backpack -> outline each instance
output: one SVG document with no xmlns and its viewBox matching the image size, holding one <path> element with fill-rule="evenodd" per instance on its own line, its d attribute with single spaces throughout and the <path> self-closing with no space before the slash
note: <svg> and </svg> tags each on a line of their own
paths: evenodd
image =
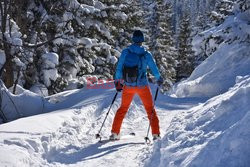
<svg viewBox="0 0 250 167">
<path fill-rule="evenodd" d="M 140 75 L 139 72 L 142 67 L 142 59 L 146 53 L 146 52 L 142 54 L 137 54 L 133 52 L 131 52 L 128 48 L 128 53 L 125 58 L 125 63 L 126 61 L 126 60 L 129 56 L 132 57 L 130 56 L 135 56 L 135 55 L 139 57 L 139 59 L 137 63 L 132 62 L 134 63 L 129 62 L 126 64 L 124 63 L 122 72 L 124 81 L 128 83 L 133 83 L 137 82 L 139 75 Z"/>
</svg>

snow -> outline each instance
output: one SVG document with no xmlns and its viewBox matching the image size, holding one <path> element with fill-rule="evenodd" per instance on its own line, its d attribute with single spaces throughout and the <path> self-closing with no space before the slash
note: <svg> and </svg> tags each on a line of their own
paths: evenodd
<svg viewBox="0 0 250 167">
<path fill-rule="evenodd" d="M 56 81 L 56 80 L 58 77 L 58 73 L 57 69 L 51 69 L 47 70 L 42 70 L 44 83 L 48 88 L 51 84 L 51 80 Z"/>
<path fill-rule="evenodd" d="M 147 124 L 148 124 L 145 112 L 138 97 L 133 102 L 122 127 L 122 139 L 114 143 L 109 143 L 99 144 L 93 136 L 97 133 L 109 107 L 110 102 L 114 94 L 114 89 L 102 90 L 104 89 L 97 90 L 83 89 L 64 92 L 45 98 L 50 103 L 45 103 L 45 112 L 54 111 L 50 113 L 20 119 L 0 126 L 0 133 L 5 134 L 0 140 L 0 146 L 1 152 L 5 151 L 4 155 L 0 156 L 0 162 L 2 165 L 27 166 L 37 165 L 38 166 L 62 166 L 66 165 L 77 166 L 94 166 L 98 165 L 107 166 L 166 166 L 166 164 L 178 164 L 173 166 L 201 166 L 203 161 L 207 161 L 208 166 L 217 166 L 221 165 L 233 166 L 236 164 L 243 166 L 248 162 L 249 143 L 247 139 L 250 135 L 244 128 L 249 126 L 249 105 L 248 101 L 250 93 L 250 76 L 238 76 L 236 85 L 226 93 L 215 97 L 208 100 L 192 98 L 174 98 L 160 94 L 156 103 L 156 107 L 160 120 L 160 124 L 163 138 L 162 141 L 156 142 L 153 147 L 144 144 L 144 140 Z M 120 94 L 113 107 L 101 134 L 105 137 L 109 136 L 112 120 L 116 110 L 119 106 L 121 100 Z M 127 135 L 131 131 L 135 132 L 137 136 L 133 137 Z M 208 154 L 214 157 L 214 162 L 207 158 Z M 155 92 L 154 86 L 151 92 Z M 232 157 L 235 161 L 229 161 Z"/>
<path fill-rule="evenodd" d="M 104 10 L 106 7 L 103 3 L 99 1 L 95 1 L 94 3 L 94 7 L 101 10 Z"/>
<path fill-rule="evenodd" d="M 66 90 L 71 90 L 78 89 L 79 88 L 81 83 L 80 84 L 79 80 L 76 79 L 72 79 L 68 81 L 68 87 L 67 85 Z"/>
<path fill-rule="evenodd" d="M 35 93 L 39 95 L 44 97 L 48 96 L 48 90 L 45 85 L 41 84 L 42 83 L 39 83 L 35 84 L 29 89 L 30 91 Z"/>
<path fill-rule="evenodd" d="M 230 41 L 233 39 L 238 38 L 238 40 L 231 42 L 224 42 L 220 45 L 210 44 L 209 46 L 212 48 L 217 48 L 217 50 L 210 56 L 200 65 L 197 67 L 188 79 L 175 86 L 175 87 L 172 91 L 173 95 L 177 97 L 198 97 L 202 96 L 211 97 L 218 95 L 225 92 L 234 85 L 237 76 L 242 76 L 250 74 L 250 59 L 249 55 L 250 51 L 249 43 L 245 42 L 238 42 L 246 40 L 247 36 L 247 30 L 246 29 L 250 28 L 249 25 L 247 26 L 245 21 L 241 19 L 241 13 L 236 17 L 232 16 L 227 19 L 224 24 L 206 31 L 203 33 L 205 34 L 203 38 L 208 38 L 211 34 L 214 36 L 220 36 L 226 40 L 224 41 Z M 199 45 L 201 42 L 199 38 L 194 41 L 194 45 Z M 223 33 L 223 29 L 230 29 L 230 33 Z M 200 51 L 198 47 L 194 47 L 196 48 L 196 53 Z M 211 39 L 209 42 L 213 42 Z"/>
<path fill-rule="evenodd" d="M 250 163 L 249 154 L 250 142 L 248 139 L 250 135 L 250 131 L 246 128 L 250 126 L 250 105 L 247 99 L 250 99 L 250 76 L 244 76 L 230 90 L 225 93 L 210 99 L 206 102 L 179 114 L 171 123 L 171 125 L 159 145 L 155 150 L 151 159 L 159 159 L 158 163 L 153 165 L 160 166 L 198 166 L 208 167 L 213 166 L 246 166 Z M 153 164 L 149 162 L 148 166 Z"/>
<path fill-rule="evenodd" d="M 200 65 L 196 68 L 190 77 L 176 85 L 170 93 L 170 96 L 177 99 L 186 99 L 190 98 L 199 99 L 201 98 L 208 99 L 204 102 L 199 102 L 194 106 L 187 109 L 177 114 L 172 120 L 162 140 L 155 144 L 152 155 L 147 161 L 145 167 L 153 166 L 166 167 L 164 166 L 175 167 L 195 167 L 197 166 L 208 167 L 212 166 L 217 167 L 226 166 L 231 167 L 242 166 L 247 167 L 250 163 L 250 140 L 249 142 L 250 133 L 249 129 L 250 123 L 250 105 L 248 101 L 250 97 L 250 78 L 249 42 L 244 42 L 248 35 L 248 26 L 240 13 L 238 15 L 228 17 L 222 25 L 203 32 L 206 40 L 210 35 L 222 37 L 224 41 L 220 44 L 214 43 L 210 43 L 209 47 L 215 47 L 217 50 Z M 193 43 L 197 46 L 200 41 L 199 38 Z M 231 33 L 222 33 L 226 29 Z M 200 49 L 196 47 L 196 52 Z"/>
<path fill-rule="evenodd" d="M 249 142 L 250 132 L 246 128 L 250 126 L 250 116 L 248 99 L 250 98 L 250 76 L 238 76 L 236 80 L 235 86 L 225 93 L 210 99 L 204 98 L 174 98 L 170 96 L 159 94 L 156 104 L 156 108 L 160 121 L 162 140 L 157 142 L 153 145 L 147 145 L 144 143 L 148 122 L 144 109 L 138 97 L 135 98 L 125 119 L 122 126 L 122 133 L 120 141 L 99 143 L 95 136 L 99 129 L 106 114 L 112 99 L 115 93 L 114 89 L 84 89 L 66 91 L 55 95 L 44 98 L 44 114 L 34 116 L 20 119 L 4 124 L 0 125 L 0 134 L 2 134 L 0 140 L 0 164 L 4 166 L 72 166 L 136 166 L 216 166 L 247 166 L 249 163 Z M 121 95 L 119 95 L 113 106 L 101 133 L 104 141 L 109 136 L 114 115 L 121 102 Z M 131 132 L 135 132 L 136 136 L 127 135 Z M 155 91 L 155 86 L 151 86 L 153 95 Z M 30 100 L 29 107 L 33 102 L 35 100 Z M 36 115 L 38 113 L 32 109 Z"/>
<path fill-rule="evenodd" d="M 17 84 L 16 87 L 15 95 L 19 95 L 23 93 L 25 90 L 23 87 Z M 11 91 L 9 92 L 13 92 L 14 86 L 13 86 L 7 90 Z"/>
<path fill-rule="evenodd" d="M 111 56 L 108 61 L 110 61 L 110 63 L 115 65 L 118 61 L 118 60 L 115 56 Z"/>
<path fill-rule="evenodd" d="M 90 29 L 94 28 L 95 29 L 101 33 L 103 35 L 109 39 L 112 39 L 111 35 L 109 31 L 105 26 L 105 24 L 100 21 L 89 19 L 85 19 L 83 23 L 85 26 L 85 28 Z"/>
<path fill-rule="evenodd" d="M 22 40 L 19 38 L 13 38 L 11 43 L 17 46 L 22 46 Z"/>
<path fill-rule="evenodd" d="M 13 60 L 13 63 L 14 61 L 16 65 L 20 67 L 18 68 L 25 68 L 26 65 L 18 58 L 16 56 Z"/>
<path fill-rule="evenodd" d="M 55 53 L 47 53 L 42 55 L 42 59 L 44 60 L 45 68 L 55 68 L 55 66 L 59 64 L 59 56 Z"/>
<path fill-rule="evenodd" d="M 232 48 L 226 45 L 221 47 L 202 64 L 194 72 L 190 78 L 176 86 L 174 94 L 165 95 L 159 94 L 156 104 L 156 109 L 160 122 L 162 140 L 158 141 L 151 145 L 144 144 L 144 139 L 147 130 L 148 122 L 144 109 L 139 98 L 135 97 L 123 123 L 120 141 L 99 143 L 95 136 L 99 129 L 108 110 L 115 93 L 115 89 L 90 89 L 86 87 L 63 92 L 43 98 L 27 90 L 22 90 L 19 95 L 13 95 L 8 92 L 23 116 L 35 115 L 0 125 L 0 166 L 80 166 L 108 166 L 135 167 L 142 166 L 149 167 L 153 166 L 166 167 L 193 167 L 197 166 L 208 167 L 212 166 L 216 167 L 225 166 L 231 167 L 240 166 L 247 167 L 250 163 L 249 157 L 250 153 L 250 133 L 249 129 L 250 123 L 250 75 L 246 72 L 249 65 L 248 57 L 243 54 L 247 48 L 245 44 L 240 45 L 234 44 Z M 108 138 L 115 113 L 121 102 L 121 94 L 119 94 L 103 127 L 101 134 L 104 141 Z M 13 109 L 7 109 L 6 115 L 9 120 L 19 118 Z M 190 87 L 184 93 L 182 85 L 189 83 Z M 198 96 L 190 96 L 194 91 L 191 86 L 196 87 Z M 227 55 L 220 54 L 225 49 L 229 50 Z M 9 107 L 11 103 L 9 101 L 2 104 Z M 76 88 L 76 82 L 72 81 L 72 88 Z M 135 132 L 135 137 L 127 135 L 131 132 Z M 151 85 L 153 96 L 156 87 Z M 216 71 L 228 71 L 220 75 Z M 200 89 L 196 86 L 200 83 L 204 83 Z M 217 88 L 224 84 L 223 91 Z M 213 86 L 205 88 L 206 83 Z M 235 78 L 232 82 L 226 78 Z M 210 76 L 211 81 L 205 79 Z M 82 81 L 87 82 L 83 76 Z M 178 91 L 182 96 L 178 97 Z M 192 76 L 197 79 L 191 80 Z M 221 83 L 217 82 L 219 78 Z M 211 92 L 216 95 L 209 94 Z"/>
<path fill-rule="evenodd" d="M 43 54 L 42 57 L 42 69 L 43 67 L 41 74 L 42 72 L 42 76 L 44 84 L 48 87 L 51 85 L 51 81 L 56 81 L 56 79 L 57 79 L 59 75 L 58 74 L 58 69 L 57 71 L 56 67 L 59 63 L 59 56 L 55 53 L 51 52 L 49 53 Z"/>
<path fill-rule="evenodd" d="M 122 20 L 122 21 L 126 21 L 128 18 L 128 16 L 123 12 L 117 12 L 117 14 L 116 12 L 114 16 Z"/>
<path fill-rule="evenodd" d="M 98 131 L 109 107 L 109 105 L 115 93 L 115 89 L 101 89 L 97 90 L 85 89 L 63 92 L 45 99 L 53 103 L 46 103 L 45 107 L 45 111 L 55 111 L 50 113 L 19 119 L 9 123 L 0 125 L 0 133 L 4 134 L 0 139 L 0 164 L 10 166 L 88 166 L 138 166 L 142 164 L 142 160 L 148 156 L 152 146 L 144 145 L 144 138 L 148 124 L 146 114 L 139 99 L 135 98 L 124 122 L 122 132 L 122 137 L 120 141 L 100 144 L 96 138 L 95 140 L 95 135 Z M 112 120 L 121 100 L 120 94 L 114 105 L 101 133 L 104 140 L 109 136 Z M 177 112 L 166 112 L 161 107 L 157 107 L 158 113 L 162 118 L 161 126 L 164 130 L 169 124 L 171 119 Z M 134 138 L 128 135 L 132 130 L 137 134 Z M 164 99 L 161 94 L 158 99 Z"/>
<path fill-rule="evenodd" d="M 4 64 L 6 60 L 5 54 L 3 50 L 0 50 L 0 70 Z"/>
<path fill-rule="evenodd" d="M 34 93 L 27 90 L 21 89 L 18 85 L 17 88 L 17 95 L 14 95 L 8 91 L 6 87 L 3 84 L 1 80 L 1 94 L 2 102 L 1 100 L 2 109 L 4 113 L 6 118 L 9 120 L 14 120 L 18 118 L 30 116 L 36 114 L 44 113 L 44 103 L 43 98 Z"/>
<path fill-rule="evenodd" d="M 92 39 L 85 37 L 84 37 L 78 40 L 79 45 L 80 44 L 84 44 L 86 48 L 90 48 L 89 49 L 93 46 L 97 45 L 97 40 L 96 39 Z"/>
<path fill-rule="evenodd" d="M 223 24 L 203 32 L 203 36 L 194 41 L 196 52 L 200 51 L 201 41 L 212 36 L 220 36 L 225 40 L 219 44 L 213 39 L 209 40 L 210 47 L 216 49 L 203 63 L 198 66 L 189 78 L 177 84 L 167 95 L 159 94 L 155 104 L 160 122 L 162 139 L 149 145 L 144 143 L 144 138 L 147 132 L 148 120 L 143 106 L 139 98 L 135 97 L 123 122 L 121 134 L 121 140 L 113 142 L 105 142 L 110 134 L 113 118 L 121 102 L 121 92 L 113 105 L 101 132 L 104 142 L 100 144 L 95 137 L 100 128 L 116 92 L 114 88 L 110 89 L 100 89 L 106 87 L 100 84 L 94 89 L 89 89 L 85 87 L 78 89 L 79 84 L 86 85 L 88 76 L 82 76 L 77 82 L 71 74 L 68 89 L 72 89 L 48 97 L 46 89 L 39 89 L 50 85 L 52 80 L 56 80 L 59 74 L 55 68 L 58 64 L 58 56 L 55 52 L 42 55 L 42 72 L 44 85 L 36 83 L 29 91 L 17 85 L 17 91 L 15 96 L 1 83 L 1 103 L 0 122 L 2 123 L 3 112 L 9 122 L 0 125 L 0 166 L 47 166 L 52 167 L 71 166 L 80 167 L 85 166 L 138 167 L 181 167 L 220 167 L 224 166 L 231 167 L 248 167 L 250 163 L 250 133 L 249 129 L 250 123 L 250 78 L 249 37 L 249 15 L 245 12 L 228 17 Z M 106 50 L 108 61 L 115 63 L 120 54 L 115 50 L 111 56 L 112 47 L 95 39 L 82 38 L 75 43 Z M 92 1 L 95 7 L 87 6 L 82 6 L 74 0 L 70 2 L 70 7 L 80 7 L 83 13 L 98 14 L 105 6 L 97 1 Z M 86 27 L 95 27 L 101 31 L 106 32 L 99 23 L 85 20 Z M 96 63 L 102 64 L 106 61 L 98 58 Z M 154 96 L 156 85 L 150 85 Z M 0 63 L 4 63 L 3 54 L 0 54 Z M 67 13 L 64 19 L 71 19 Z M 131 132 L 135 132 L 135 136 L 128 135 Z M 230 33 L 223 33 L 227 29 Z M 76 69 L 69 71 L 75 73 Z"/>
<path fill-rule="evenodd" d="M 250 74 L 250 57 L 248 56 L 249 52 L 249 44 L 236 44 L 234 45 L 227 45 L 223 47 L 212 55 L 207 59 L 199 66 L 195 69 L 190 78 L 183 82 L 178 85 L 177 86 L 174 91 L 174 94 L 179 97 L 184 97 L 188 96 L 193 97 L 204 96 L 211 97 L 217 95 L 226 91 L 235 84 L 235 80 L 238 75 L 245 75 Z"/>
</svg>

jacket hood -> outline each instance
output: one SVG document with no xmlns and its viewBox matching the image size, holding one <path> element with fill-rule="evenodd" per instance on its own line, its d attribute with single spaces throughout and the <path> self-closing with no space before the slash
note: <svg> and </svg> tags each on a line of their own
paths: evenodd
<svg viewBox="0 0 250 167">
<path fill-rule="evenodd" d="M 137 44 L 133 44 L 128 47 L 129 51 L 131 51 L 133 53 L 140 54 L 144 54 L 146 51 L 144 47 L 143 46 L 135 45 Z"/>
</svg>

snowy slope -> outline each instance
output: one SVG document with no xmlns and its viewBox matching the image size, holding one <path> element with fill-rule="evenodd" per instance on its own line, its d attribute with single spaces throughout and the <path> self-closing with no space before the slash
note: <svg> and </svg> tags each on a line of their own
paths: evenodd
<svg viewBox="0 0 250 167">
<path fill-rule="evenodd" d="M 249 37 L 250 35 L 250 12 L 246 10 L 246 12 L 233 15 L 227 18 L 223 24 L 217 27 L 214 27 L 202 33 L 204 37 L 195 39 L 194 44 L 196 47 L 196 52 L 199 52 L 199 46 L 205 39 L 209 39 L 215 37 L 219 38 L 224 41 L 220 45 L 216 44 L 214 40 L 210 40 L 210 48 L 217 48 L 217 50 L 210 56 L 200 65 L 197 67 L 188 79 L 178 84 L 172 92 L 178 97 L 205 97 L 203 96 L 212 97 L 218 95 L 227 91 L 231 87 L 235 84 L 236 77 L 239 76 L 250 75 L 250 55 L 249 57 L 250 49 Z"/>
<path fill-rule="evenodd" d="M 24 118 L 8 123 L 0 125 L 0 162 L 1 166 L 89 166 L 143 166 L 146 159 L 150 158 L 152 147 L 144 144 L 144 138 L 146 134 L 148 123 L 145 112 L 138 97 L 136 97 L 130 108 L 122 128 L 122 136 L 120 141 L 98 144 L 95 135 L 99 129 L 108 109 L 110 103 L 115 93 L 114 89 L 104 90 L 98 90 L 82 89 L 80 90 L 68 91 L 49 97 L 49 101 L 56 103 L 45 105 L 45 110 L 49 111 L 56 110 L 56 111 L 40 115 Z M 166 104 L 164 95 L 159 95 L 158 105 L 157 109 L 160 120 L 161 131 L 165 132 L 171 120 L 178 111 L 188 108 L 196 103 L 195 100 L 185 101 L 180 100 L 179 102 L 169 97 L 170 104 Z M 121 100 L 120 94 L 113 107 L 101 134 L 106 140 L 110 133 L 112 120 Z M 136 136 L 127 135 L 131 132 L 135 132 Z M 152 92 L 156 91 L 153 88 Z"/>
<path fill-rule="evenodd" d="M 216 51 L 200 65 L 196 68 L 190 77 L 176 85 L 172 91 L 170 96 L 178 98 L 176 99 L 191 97 L 210 97 L 205 103 L 202 102 L 196 106 L 190 108 L 178 114 L 173 119 L 162 140 L 154 146 L 154 150 L 151 158 L 149 158 L 145 166 L 174 167 L 212 167 L 249 167 L 250 163 L 250 132 L 249 128 L 250 124 L 250 105 L 249 101 L 250 97 L 250 45 L 249 40 L 250 34 L 249 9 L 247 12 L 239 13 L 235 15 L 228 17 L 222 25 L 213 28 L 204 32 L 206 39 L 211 35 L 216 36 L 220 36 L 225 41 L 218 45 Z M 202 41 L 196 41 L 197 44 Z M 224 32 L 229 31 L 229 33 Z"/>
<path fill-rule="evenodd" d="M 13 95 L 5 86 L 2 81 L 1 79 L 0 81 L 0 94 L 1 98 L 0 103 L 1 101 L 1 111 L 2 109 L 1 115 L 1 117 L 3 112 L 5 117 L 8 121 L 14 120 L 18 118 L 25 117 L 33 115 L 40 114 L 45 112 L 44 105 L 44 98 L 30 91 L 26 90 L 19 86 L 17 86 L 16 91 L 17 95 Z M 2 116 L 0 119 L 1 124 L 1 120 Z"/>
<path fill-rule="evenodd" d="M 180 166 L 185 167 L 185 166 L 196 167 L 196 166 L 209 167 L 213 166 L 218 167 L 224 166 L 231 167 L 247 167 L 250 163 L 250 132 L 249 128 L 250 124 L 250 105 L 249 101 L 250 97 L 250 76 L 244 76 L 246 77 L 239 78 L 235 86 L 225 93 L 210 99 L 206 102 L 183 112 L 179 114 L 172 120 L 171 125 L 168 129 L 162 141 L 155 146 L 153 155 L 148 162 L 148 166 L 158 166 L 163 167 L 167 166 L 176 167 Z"/>
<path fill-rule="evenodd" d="M 248 101 L 250 94 L 250 76 L 238 77 L 236 85 L 227 92 L 223 94 L 207 100 L 204 98 L 174 98 L 160 94 L 156 104 L 156 108 L 160 119 L 160 123 L 163 140 L 155 143 L 154 146 L 149 146 L 144 143 L 144 139 L 148 123 L 144 110 L 139 99 L 136 97 L 124 121 L 121 140 L 116 142 L 98 143 L 94 136 L 98 131 L 114 95 L 114 90 L 88 90 L 84 89 L 64 92 L 50 97 L 47 99 L 56 104 L 50 104 L 45 107 L 49 112 L 54 109 L 58 109 L 53 112 L 20 119 L 12 122 L 0 125 L 0 162 L 1 166 L 79 166 L 128 166 L 132 167 L 145 166 L 204 166 L 205 163 L 208 166 L 241 166 L 246 167 L 249 162 L 249 144 L 250 131 L 245 127 L 249 127 L 250 116 L 249 111 L 250 105 Z M 112 120 L 121 100 L 119 96 L 115 103 L 104 127 L 102 134 L 105 140 L 110 133 Z M 136 132 L 136 137 L 128 135 L 131 132 Z M 155 92 L 154 86 L 152 92 Z"/>
<path fill-rule="evenodd" d="M 49 103 L 45 106 L 46 111 L 57 110 L 52 112 L 16 120 L 12 122 L 0 125 L 0 162 L 1 166 L 97 166 L 165 166 L 241 166 L 246 167 L 249 163 L 249 142 L 250 132 L 248 128 L 250 119 L 249 111 L 250 105 L 248 101 L 250 94 L 250 76 L 237 77 L 236 84 L 225 93 L 208 100 L 205 98 L 175 98 L 164 95 L 160 95 L 156 103 L 156 108 L 160 119 L 160 123 L 163 140 L 155 143 L 154 146 L 144 144 L 144 138 L 148 123 L 144 110 L 138 97 L 133 102 L 122 127 L 122 136 L 121 141 L 98 144 L 94 136 L 98 131 L 110 104 L 115 92 L 113 89 L 103 90 L 96 90 L 84 89 L 64 92 L 50 97 L 46 99 L 55 104 Z M 121 100 L 119 96 L 114 105 L 101 134 L 106 139 L 110 133 L 112 120 Z M 135 132 L 136 136 L 134 137 L 127 135 L 131 132 Z M 155 89 L 154 86 L 152 92 L 154 93 Z"/>
</svg>

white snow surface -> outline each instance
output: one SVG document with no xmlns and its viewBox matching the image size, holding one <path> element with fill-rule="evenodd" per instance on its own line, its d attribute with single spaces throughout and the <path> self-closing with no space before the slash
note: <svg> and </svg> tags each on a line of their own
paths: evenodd
<svg viewBox="0 0 250 167">
<path fill-rule="evenodd" d="M 135 98 L 125 119 L 122 128 L 122 136 L 120 141 L 112 142 L 104 142 L 110 134 L 112 120 L 121 100 L 120 93 L 114 104 L 101 133 L 103 137 L 104 143 L 99 143 L 95 137 L 107 112 L 112 99 L 115 93 L 115 89 L 102 89 L 98 90 L 85 88 L 85 89 L 67 91 L 46 98 L 46 102 L 44 108 L 44 114 L 23 118 L 4 124 L 0 125 L 0 162 L 1 166 L 90 166 L 129 166 L 134 167 L 143 165 L 145 161 L 150 155 L 153 146 L 144 143 L 144 138 L 147 131 L 148 121 L 143 107 L 138 97 Z M 163 104 L 163 95 L 159 95 L 159 105 L 157 108 L 158 114 L 161 119 L 161 128 L 164 132 L 169 125 L 171 118 L 178 112 L 174 111 L 166 111 L 161 107 L 169 105 Z M 136 136 L 129 135 L 130 132 L 135 132 Z M 193 104 L 186 104 L 185 107 L 191 106 Z M 30 106 L 33 100 L 30 100 Z M 153 87 L 153 92 L 156 90 Z"/>
<path fill-rule="evenodd" d="M 237 77 L 236 85 L 225 93 L 210 99 L 202 98 L 175 98 L 165 95 L 159 94 L 156 104 L 156 108 L 160 121 L 162 140 L 156 142 L 152 145 L 145 144 L 144 139 L 147 130 L 148 122 L 144 109 L 138 97 L 134 99 L 123 123 L 121 134 L 121 140 L 114 142 L 109 142 L 99 143 L 95 136 L 99 129 L 109 108 L 109 106 L 115 93 L 114 89 L 83 89 L 67 91 L 38 100 L 44 104 L 39 108 L 44 108 L 43 114 L 19 119 L 11 122 L 0 125 L 0 162 L 1 166 L 77 166 L 125 166 L 135 167 L 142 166 L 214 166 L 216 167 L 225 166 L 232 167 L 237 166 L 241 166 L 245 167 L 249 164 L 250 146 L 249 140 L 250 132 L 248 128 L 250 123 L 250 116 L 249 112 L 250 104 L 248 101 L 250 97 L 250 76 Z M 104 141 L 109 137 L 114 115 L 120 104 L 121 98 L 119 94 L 113 106 L 101 133 Z M 35 94 L 30 94 L 30 99 L 23 99 L 25 91 L 16 98 L 22 98 L 22 104 L 18 107 L 21 111 L 25 111 L 20 106 L 27 106 L 30 112 L 39 113 L 32 106 L 38 107 L 37 99 Z M 136 132 L 135 137 L 128 135 L 131 132 Z M 155 87 L 152 85 L 152 92 L 155 93 Z M 28 100 L 29 104 L 25 104 Z"/>
<path fill-rule="evenodd" d="M 59 58 L 58 54 L 51 52 L 49 53 L 47 53 L 42 55 L 42 59 L 44 64 L 44 68 L 55 68 L 55 66 L 59 64 Z"/>
<path fill-rule="evenodd" d="M 44 97 L 47 96 L 48 96 L 48 90 L 45 85 L 44 85 L 40 83 L 36 83 L 38 84 L 34 84 L 30 89 L 30 91 L 35 93 L 39 95 Z"/>
<path fill-rule="evenodd" d="M 113 142 L 109 142 L 99 143 L 95 136 L 99 129 L 109 108 L 109 106 L 115 93 L 115 89 L 89 89 L 85 88 L 77 90 L 72 90 L 64 92 L 44 98 L 44 114 L 19 119 L 11 122 L 0 125 L 0 162 L 1 166 L 88 166 L 125 166 L 135 167 L 140 166 L 162 166 L 201 166 L 208 167 L 213 166 L 217 167 L 224 166 L 233 167 L 240 166 L 245 167 L 249 164 L 250 146 L 249 138 L 250 132 L 248 128 L 250 125 L 250 104 L 248 101 L 250 97 L 250 76 L 238 76 L 236 82 L 236 84 L 225 93 L 210 99 L 202 98 L 175 98 L 165 95 L 159 94 L 156 104 L 156 108 L 160 121 L 162 140 L 156 142 L 152 145 L 145 144 L 144 139 L 148 125 L 148 121 L 143 107 L 138 97 L 134 99 L 123 123 L 121 134 L 121 140 Z M 119 106 L 121 101 L 120 93 L 113 106 L 101 133 L 104 141 L 108 138 L 115 113 Z M 33 111 L 32 106 L 36 104 L 34 99 L 29 99 L 29 105 Z M 130 136 L 129 132 L 135 132 L 136 136 Z M 152 92 L 155 93 L 155 87 L 152 85 Z"/>
<path fill-rule="evenodd" d="M 51 81 L 56 81 L 56 80 L 58 77 L 59 76 L 56 67 L 59 63 L 59 58 L 58 54 L 51 52 L 47 53 L 42 55 L 42 64 L 43 62 L 42 69 L 42 76 L 44 84 L 48 87 L 51 85 Z"/>
<path fill-rule="evenodd" d="M 225 93 L 214 97 L 203 103 L 181 113 L 173 119 L 169 128 L 167 129 L 166 134 L 162 140 L 155 145 L 153 156 L 148 161 L 147 166 L 156 166 L 163 167 L 167 166 L 174 167 L 195 167 L 199 166 L 206 167 L 220 167 L 224 166 L 231 167 L 248 167 L 250 163 L 250 139 L 249 141 L 250 133 L 249 127 L 250 125 L 250 104 L 248 100 L 250 97 L 250 76 L 246 76 L 244 77 L 240 77 L 234 87 Z"/>
<path fill-rule="evenodd" d="M 4 113 L 6 118 L 9 120 L 14 120 L 18 118 L 30 116 L 37 114 L 40 114 L 45 112 L 44 107 L 43 98 L 40 96 L 34 93 L 27 90 L 23 89 L 19 86 L 17 86 L 16 91 L 17 96 L 8 91 L 8 89 L 3 85 L 2 81 L 0 81 L 1 101 L 1 108 Z M 13 89 L 12 87 L 11 90 Z"/>
</svg>

